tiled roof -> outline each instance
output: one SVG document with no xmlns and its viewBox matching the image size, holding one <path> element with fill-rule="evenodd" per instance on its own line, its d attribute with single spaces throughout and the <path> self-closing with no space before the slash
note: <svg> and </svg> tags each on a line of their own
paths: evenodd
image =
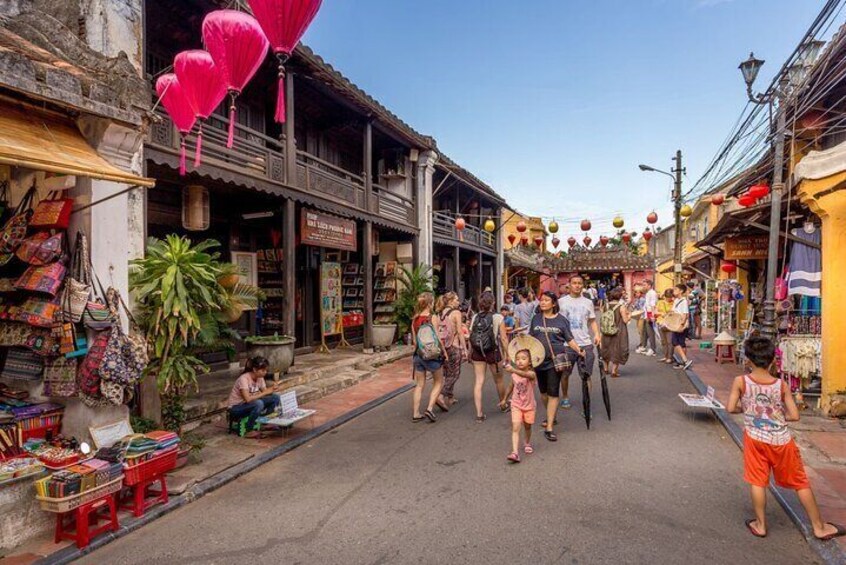
<svg viewBox="0 0 846 565">
<path fill-rule="evenodd" d="M 650 256 L 636 255 L 626 246 L 610 246 L 605 248 L 597 247 L 587 249 L 583 247 L 576 247 L 563 257 L 553 259 L 551 264 L 558 272 L 609 272 L 627 270 L 647 270 L 654 269 L 654 258 Z"/>
</svg>

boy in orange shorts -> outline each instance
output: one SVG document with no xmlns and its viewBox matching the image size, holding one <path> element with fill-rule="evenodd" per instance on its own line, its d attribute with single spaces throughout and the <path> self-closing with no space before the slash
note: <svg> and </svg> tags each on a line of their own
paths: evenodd
<svg viewBox="0 0 846 565">
<path fill-rule="evenodd" d="M 747 367 L 752 370 L 749 375 L 735 377 L 727 409 L 731 412 L 744 414 L 744 480 L 750 484 L 752 501 L 757 518 L 744 522 L 750 532 L 757 537 L 767 537 L 766 514 L 766 492 L 771 471 L 777 485 L 787 489 L 795 490 L 812 524 L 814 535 L 822 541 L 846 535 L 846 528 L 840 525 L 823 522 L 805 471 L 800 452 L 787 427 L 786 421 L 799 421 L 799 413 L 789 388 L 784 382 L 773 377 L 769 371 L 775 359 L 775 346 L 769 338 L 755 336 L 748 338 L 744 345 Z"/>
<path fill-rule="evenodd" d="M 512 442 L 512 451 L 507 457 L 508 462 L 520 463 L 519 446 L 519 439 L 521 424 L 525 432 L 525 443 L 524 450 L 527 455 L 533 453 L 533 447 L 531 443 L 532 426 L 535 422 L 536 410 L 536 401 L 534 389 L 534 382 L 537 378 L 532 366 L 530 350 L 523 349 L 514 354 L 514 362 L 505 368 L 512 374 L 512 380 L 506 398 L 511 397 L 512 426 L 511 430 Z"/>
</svg>

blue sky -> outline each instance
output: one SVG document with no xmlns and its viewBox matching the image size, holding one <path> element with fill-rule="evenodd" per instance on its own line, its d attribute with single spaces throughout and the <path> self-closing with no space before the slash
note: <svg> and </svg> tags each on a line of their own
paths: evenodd
<svg viewBox="0 0 846 565">
<path fill-rule="evenodd" d="M 638 162 L 669 170 L 676 149 L 684 150 L 690 187 L 707 165 L 745 103 L 744 85 L 737 66 L 752 50 L 767 62 L 758 81 L 763 86 L 791 52 L 824 3 L 820 0 L 435 0 L 420 2 L 395 0 L 325 0 L 321 12 L 304 40 L 324 58 L 420 132 L 434 136 L 443 152 L 490 184 L 519 210 L 544 217 L 607 219 L 595 221 L 596 232 L 611 233 L 608 218 L 621 211 L 631 229 L 643 229 L 647 212 L 657 208 L 663 225 L 669 224 L 669 177 L 639 172 Z M 573 223 L 563 231 L 577 233 Z"/>
</svg>

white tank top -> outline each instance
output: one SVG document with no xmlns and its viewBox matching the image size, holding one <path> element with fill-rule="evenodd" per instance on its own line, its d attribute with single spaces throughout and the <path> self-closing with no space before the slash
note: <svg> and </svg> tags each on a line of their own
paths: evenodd
<svg viewBox="0 0 846 565">
<path fill-rule="evenodd" d="M 752 439 L 772 445 L 784 445 L 790 442 L 791 436 L 786 424 L 782 395 L 782 381 L 777 381 L 773 384 L 763 385 L 756 382 L 746 374 L 744 378 L 745 388 L 741 403 L 744 414 L 744 423 L 746 432 Z"/>
</svg>

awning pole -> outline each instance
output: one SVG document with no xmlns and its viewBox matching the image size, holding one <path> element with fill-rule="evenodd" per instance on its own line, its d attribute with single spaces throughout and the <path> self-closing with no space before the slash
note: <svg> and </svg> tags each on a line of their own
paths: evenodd
<svg viewBox="0 0 846 565">
<path fill-rule="evenodd" d="M 111 195 L 101 199 L 72 210 L 71 214 L 77 213 L 93 207 L 97 205 L 110 200 L 114 198 L 122 195 L 139 188 L 146 188 L 140 185 L 134 185 L 115 193 Z"/>
</svg>

